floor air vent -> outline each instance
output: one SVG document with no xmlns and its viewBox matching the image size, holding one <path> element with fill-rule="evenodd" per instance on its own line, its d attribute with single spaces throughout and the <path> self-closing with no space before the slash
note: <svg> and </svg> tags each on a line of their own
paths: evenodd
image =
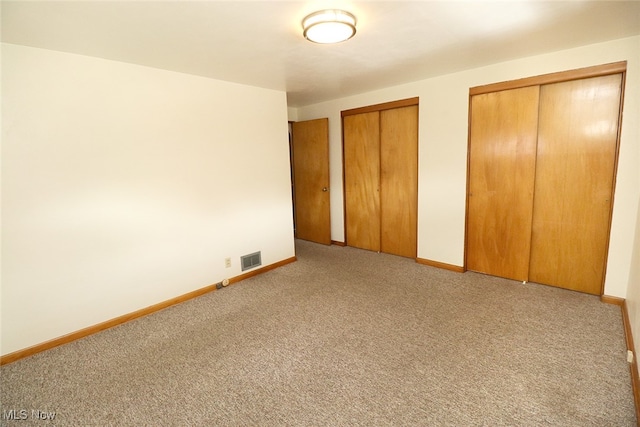
<svg viewBox="0 0 640 427">
<path fill-rule="evenodd" d="M 261 265 L 261 252 L 259 251 L 254 253 L 243 256 L 241 256 L 241 261 L 242 271 L 244 271 L 252 268 Z"/>
</svg>

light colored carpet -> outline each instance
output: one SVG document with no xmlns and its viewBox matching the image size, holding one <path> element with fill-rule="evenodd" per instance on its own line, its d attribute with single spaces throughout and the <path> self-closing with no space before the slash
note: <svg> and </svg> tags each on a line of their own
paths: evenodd
<svg viewBox="0 0 640 427">
<path fill-rule="evenodd" d="M 298 240 L 296 262 L 207 295 L 61 347 L 1 367 L 1 410 L 26 409 L 30 418 L 26 421 L 1 420 L 2 425 L 113 426 L 506 426 L 636 426 L 636 420 L 620 308 L 600 302 L 597 297 L 535 284 L 527 284 L 471 273 L 460 274 L 416 264 L 413 260 L 346 247 L 319 245 Z M 55 422 L 31 420 L 32 410 L 55 411 Z"/>
</svg>

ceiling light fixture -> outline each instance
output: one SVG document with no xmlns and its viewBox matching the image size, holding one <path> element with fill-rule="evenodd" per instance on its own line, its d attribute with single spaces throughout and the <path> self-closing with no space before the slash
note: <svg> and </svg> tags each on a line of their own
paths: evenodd
<svg viewBox="0 0 640 427">
<path fill-rule="evenodd" d="M 313 13 L 305 17 L 302 22 L 304 37 L 312 42 L 324 44 L 337 43 L 347 40 L 354 36 L 356 32 L 356 19 L 354 15 L 343 10 L 331 9 L 329 10 L 324 10 Z"/>
</svg>

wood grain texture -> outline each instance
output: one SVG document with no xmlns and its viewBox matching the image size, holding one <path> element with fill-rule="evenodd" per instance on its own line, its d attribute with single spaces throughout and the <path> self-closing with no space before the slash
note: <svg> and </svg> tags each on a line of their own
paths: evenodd
<svg viewBox="0 0 640 427">
<path fill-rule="evenodd" d="M 521 88 L 473 96 L 471 100 L 471 109 L 467 235 L 467 268 L 474 271 L 517 280 L 527 280 L 530 248 L 530 234 L 532 218 L 538 111 L 538 87 Z"/>
<path fill-rule="evenodd" d="M 481 94 L 530 86 L 538 86 L 548 84 L 600 76 L 626 72 L 627 61 L 621 61 L 619 62 L 611 63 L 571 70 L 558 72 L 509 81 L 501 82 L 470 88 L 470 96 Z"/>
<path fill-rule="evenodd" d="M 600 300 L 604 303 L 621 306 L 622 307 L 625 303 L 625 299 L 623 298 L 605 295 L 601 295 Z"/>
<path fill-rule="evenodd" d="M 635 350 L 635 347 L 626 299 L 612 296 L 602 295 L 601 300 L 602 302 L 620 306 L 621 310 L 627 350 L 632 352 L 634 356 L 632 361 L 629 365 L 630 373 L 632 381 L 632 387 L 634 398 L 637 423 L 640 425 L 640 373 L 638 370 L 638 362 L 637 364 L 638 355 Z"/>
<path fill-rule="evenodd" d="M 625 299 L 621 306 L 626 341 L 627 345 L 627 350 L 633 352 L 634 355 L 633 360 L 629 365 L 632 382 L 632 387 L 636 412 L 636 420 L 640 426 L 640 372 L 638 369 L 638 356 L 639 356 L 635 350 L 635 347 L 629 315 L 628 306 Z"/>
<path fill-rule="evenodd" d="M 379 111 L 343 117 L 344 153 L 345 222 L 346 226 L 346 243 L 350 246 L 376 251 L 380 251 L 380 154 Z"/>
<path fill-rule="evenodd" d="M 597 295 L 602 294 L 610 225 L 615 165 L 616 165 L 622 74 L 611 75 L 542 86 L 540 96 L 539 129 L 529 281 L 536 282 Z"/>
<path fill-rule="evenodd" d="M 423 265 L 434 267 L 451 271 L 461 273 L 466 272 L 464 267 L 446 263 L 431 260 L 422 258 L 416 258 L 416 262 Z"/>
<path fill-rule="evenodd" d="M 419 98 L 417 97 L 377 104 L 348 110 L 341 111 L 341 116 L 344 117 L 349 115 L 353 115 L 371 112 L 380 111 L 404 107 L 409 106 L 417 106 L 419 103 Z"/>
<path fill-rule="evenodd" d="M 380 206 L 381 238 L 380 247 L 382 252 L 412 258 L 417 257 L 417 194 L 418 172 L 417 156 L 418 150 L 418 105 L 381 111 L 380 118 Z"/>
<path fill-rule="evenodd" d="M 329 245 L 331 241 L 330 210 L 329 179 L 328 118 L 292 123 L 292 143 L 296 234 L 297 238 Z"/>
</svg>

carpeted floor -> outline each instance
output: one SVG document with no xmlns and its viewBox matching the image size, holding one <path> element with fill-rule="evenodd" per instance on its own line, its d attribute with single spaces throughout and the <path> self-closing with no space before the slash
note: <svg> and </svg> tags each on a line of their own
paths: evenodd
<svg viewBox="0 0 640 427">
<path fill-rule="evenodd" d="M 636 426 L 636 420 L 620 308 L 600 302 L 597 297 L 534 284 L 527 284 L 471 273 L 460 274 L 416 264 L 413 260 L 346 247 L 319 245 L 298 240 L 296 262 L 207 295 L 61 347 L 1 367 L 1 425 L 12 426 L 189 426 Z M 56 413 L 54 421 L 37 420 L 37 411 Z M 24 410 L 27 420 L 7 420 Z"/>
</svg>

